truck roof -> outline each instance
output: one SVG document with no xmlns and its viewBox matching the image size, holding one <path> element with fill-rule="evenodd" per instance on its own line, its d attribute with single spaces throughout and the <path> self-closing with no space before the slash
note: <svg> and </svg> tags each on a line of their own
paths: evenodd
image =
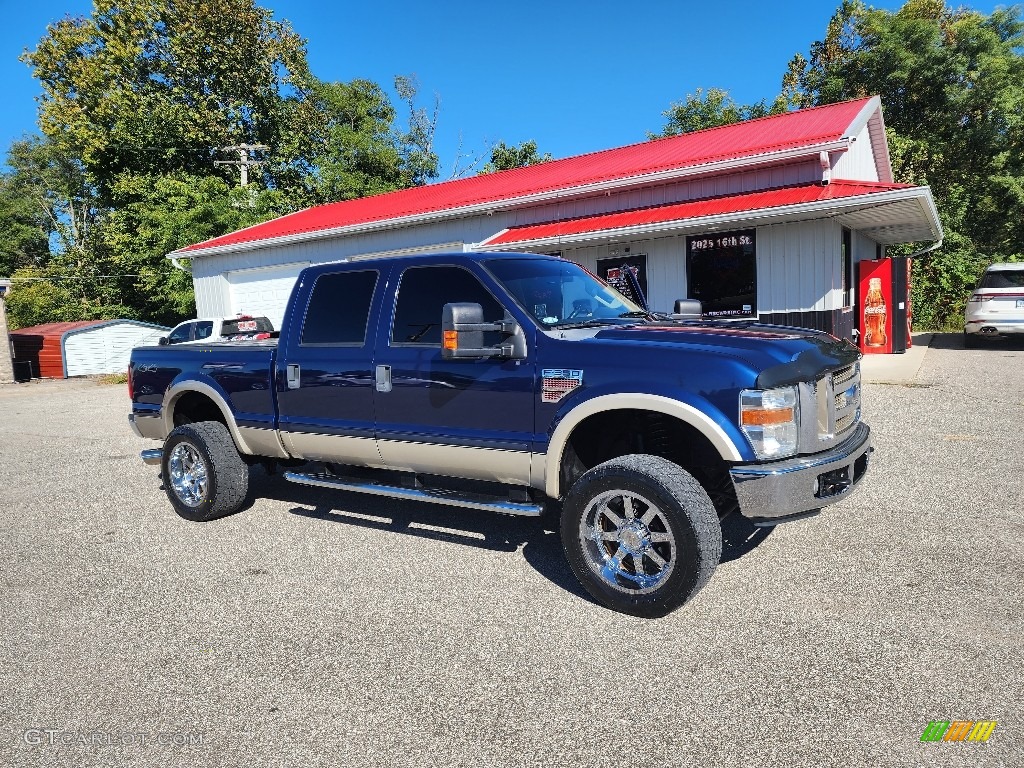
<svg viewBox="0 0 1024 768">
<path fill-rule="evenodd" d="M 400 256 L 379 256 L 357 257 L 321 264 L 313 264 L 308 268 L 316 268 L 342 264 L 359 264 L 385 262 L 390 263 L 414 261 L 425 264 L 448 262 L 455 258 L 477 261 L 490 260 L 500 258 L 533 259 L 553 259 L 564 260 L 559 256 L 544 254 L 497 251 L 451 251 L 447 252 L 411 254 Z"/>
</svg>

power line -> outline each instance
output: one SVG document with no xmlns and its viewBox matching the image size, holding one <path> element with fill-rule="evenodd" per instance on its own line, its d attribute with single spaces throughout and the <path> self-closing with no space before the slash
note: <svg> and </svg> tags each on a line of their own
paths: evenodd
<svg viewBox="0 0 1024 768">
<path fill-rule="evenodd" d="M 41 277 L 16 277 L 6 278 L 13 282 L 19 281 L 30 282 L 58 280 L 90 280 L 104 278 L 143 277 L 141 274 L 114 274 L 110 275 L 97 275 L 87 276 L 65 275 L 56 275 Z"/>
<path fill-rule="evenodd" d="M 245 188 L 248 184 L 248 167 L 263 164 L 264 161 L 259 161 L 250 159 L 249 152 L 270 150 L 269 146 L 258 144 L 241 144 L 222 148 L 221 149 L 226 152 L 235 151 L 239 153 L 239 160 L 215 160 L 213 165 L 239 165 L 241 177 L 240 185 Z"/>
</svg>

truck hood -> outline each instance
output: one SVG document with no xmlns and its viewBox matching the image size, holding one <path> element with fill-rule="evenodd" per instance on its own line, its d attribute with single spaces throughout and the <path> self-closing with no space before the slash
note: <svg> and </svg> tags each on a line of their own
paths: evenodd
<svg viewBox="0 0 1024 768">
<path fill-rule="evenodd" d="M 766 389 L 816 379 L 827 371 L 857 362 L 861 355 L 857 348 L 824 332 L 806 329 L 753 323 L 732 323 L 707 321 L 688 323 L 653 323 L 601 328 L 592 338 L 592 342 L 611 345 L 637 343 L 663 345 L 667 348 L 689 349 L 724 354 L 744 360 L 757 372 L 757 387 Z"/>
</svg>

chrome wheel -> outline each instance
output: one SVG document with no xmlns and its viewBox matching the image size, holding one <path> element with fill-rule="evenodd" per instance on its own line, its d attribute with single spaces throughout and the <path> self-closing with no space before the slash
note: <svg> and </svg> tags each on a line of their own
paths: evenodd
<svg viewBox="0 0 1024 768">
<path fill-rule="evenodd" d="M 625 490 L 611 490 L 603 493 L 593 499 L 580 520 L 579 537 L 587 565 L 608 586 L 627 594 L 644 594 L 656 590 L 672 573 L 677 557 L 676 541 L 664 512 L 643 496 Z"/>
<path fill-rule="evenodd" d="M 167 465 L 170 485 L 178 499 L 184 504 L 190 507 L 197 507 L 204 501 L 208 488 L 208 472 L 206 464 L 202 456 L 194 446 L 186 442 L 180 442 L 172 449 Z"/>
</svg>

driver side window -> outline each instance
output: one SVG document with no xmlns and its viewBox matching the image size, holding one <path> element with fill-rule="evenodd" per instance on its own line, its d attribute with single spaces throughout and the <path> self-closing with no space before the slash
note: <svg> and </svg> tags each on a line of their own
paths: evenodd
<svg viewBox="0 0 1024 768">
<path fill-rule="evenodd" d="M 187 323 L 175 329 L 168 337 L 169 344 L 174 344 L 189 341 L 191 332 L 191 331 L 195 323 Z"/>
<path fill-rule="evenodd" d="M 481 304 L 485 321 L 494 321 L 504 317 L 505 310 L 474 274 L 460 267 L 440 266 L 436 267 L 411 267 L 404 272 L 400 282 L 392 327 L 391 344 L 419 344 L 441 347 L 441 323 L 443 307 L 446 303 L 469 302 Z M 492 344 L 497 340 L 488 340 L 492 333 L 485 335 L 485 343 Z"/>
</svg>

